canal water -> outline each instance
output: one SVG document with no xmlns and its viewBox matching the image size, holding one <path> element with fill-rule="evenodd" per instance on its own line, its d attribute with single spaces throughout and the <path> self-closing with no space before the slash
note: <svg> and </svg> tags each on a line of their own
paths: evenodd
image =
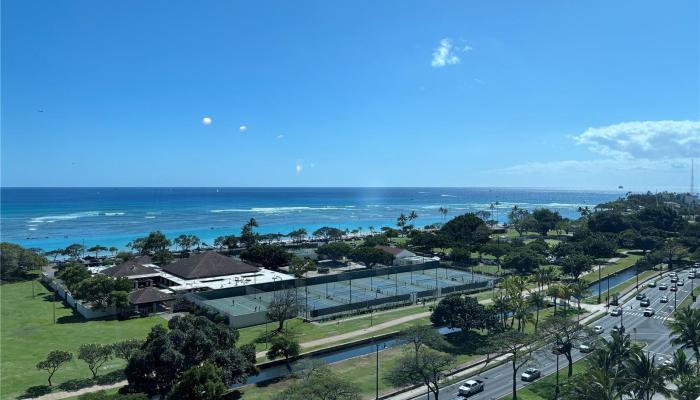
<svg viewBox="0 0 700 400">
<path fill-rule="evenodd" d="M 600 284 L 600 292 L 605 293 L 608 289 L 608 282 L 610 289 L 630 279 L 635 277 L 636 268 L 629 268 L 608 277 L 602 276 Z M 590 296 L 597 296 L 599 293 L 599 283 L 595 282 L 589 286 Z M 597 274 L 597 271 L 593 270 L 592 274 Z"/>
<path fill-rule="evenodd" d="M 299 359 L 290 363 L 290 369 L 284 363 L 262 368 L 259 374 L 255 376 L 250 376 L 245 383 L 234 386 L 237 387 L 250 384 L 260 383 L 281 378 L 286 376 L 303 368 L 304 364 L 309 361 L 321 361 L 327 363 L 333 363 L 360 356 L 371 354 L 377 351 L 381 352 L 388 349 L 404 344 L 400 339 L 394 338 L 384 338 L 373 342 L 363 343 L 337 350 L 314 354 Z M 436 330 L 442 335 L 461 331 L 458 329 L 441 328 Z"/>
</svg>

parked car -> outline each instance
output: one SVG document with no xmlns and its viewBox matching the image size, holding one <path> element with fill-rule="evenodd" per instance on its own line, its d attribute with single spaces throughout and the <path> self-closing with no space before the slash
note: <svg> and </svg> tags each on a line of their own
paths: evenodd
<svg viewBox="0 0 700 400">
<path fill-rule="evenodd" d="M 601 326 L 594 326 L 594 331 L 596 334 L 600 334 L 604 333 L 605 329 Z"/>
<path fill-rule="evenodd" d="M 650 301 L 647 297 L 640 302 L 640 306 L 643 307 L 648 307 L 650 305 Z"/>
<path fill-rule="evenodd" d="M 666 303 L 668 302 L 668 298 L 667 296 L 663 296 L 660 298 L 660 302 L 662 303 Z"/>
<path fill-rule="evenodd" d="M 535 368 L 528 368 L 528 369 L 524 371 L 521 375 L 521 379 L 522 381 L 531 382 L 535 380 L 536 379 L 540 378 L 541 374 L 540 370 L 539 370 Z"/>
<path fill-rule="evenodd" d="M 636 296 L 636 300 L 644 300 L 646 298 L 646 294 L 639 292 Z"/>
<path fill-rule="evenodd" d="M 650 317 L 654 315 L 655 313 L 654 309 L 650 308 L 646 308 L 644 311 L 643 315 L 646 317 Z"/>
<path fill-rule="evenodd" d="M 652 282 L 648 282 L 647 286 L 651 288 L 656 287 L 657 283 L 656 281 L 650 281 Z"/>
<path fill-rule="evenodd" d="M 620 316 L 622 313 L 622 309 L 619 307 L 615 307 L 610 313 L 611 316 Z"/>
<path fill-rule="evenodd" d="M 659 284 L 658 288 L 660 289 L 658 290 L 667 290 L 668 288 L 668 286 L 667 285 L 662 283 L 663 284 Z"/>
<path fill-rule="evenodd" d="M 459 387 L 458 391 L 460 395 L 465 396 L 469 396 L 476 393 L 480 392 L 484 390 L 484 385 L 483 381 L 479 380 L 468 380 Z"/>
</svg>

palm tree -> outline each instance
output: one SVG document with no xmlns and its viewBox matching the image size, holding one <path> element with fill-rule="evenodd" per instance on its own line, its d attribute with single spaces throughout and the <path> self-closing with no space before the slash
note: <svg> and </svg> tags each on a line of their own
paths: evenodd
<svg viewBox="0 0 700 400">
<path fill-rule="evenodd" d="M 535 316 L 534 327 L 536 333 L 538 329 L 539 317 L 540 309 L 544 306 L 545 298 L 544 294 L 540 291 L 530 293 L 528 299 L 530 304 L 534 306 L 536 311 Z"/>
<path fill-rule="evenodd" d="M 584 281 L 579 279 L 571 284 L 571 291 L 572 295 L 576 298 L 577 302 L 577 307 L 580 315 L 581 309 L 581 299 L 588 295 L 590 292 L 588 284 Z"/>
<path fill-rule="evenodd" d="M 575 376 L 572 384 L 568 386 L 564 398 L 574 400 L 618 400 L 622 395 L 619 389 L 621 377 L 619 371 L 611 371 L 598 367 L 592 367 L 587 370 L 585 374 Z"/>
<path fill-rule="evenodd" d="M 677 389 L 673 391 L 673 398 L 680 400 L 695 400 L 700 397 L 700 377 L 692 375 L 682 375 L 681 377 L 676 379 L 675 382 Z"/>
<path fill-rule="evenodd" d="M 572 287 L 568 282 L 563 282 L 565 283 L 560 284 L 560 297 L 564 300 L 565 304 L 565 310 L 567 311 L 569 310 L 569 306 L 570 298 L 571 297 L 573 292 Z"/>
<path fill-rule="evenodd" d="M 412 210 L 409 214 L 407 218 L 408 218 L 408 222 L 410 222 L 414 221 L 418 218 L 418 214 L 414 211 L 416 210 Z"/>
<path fill-rule="evenodd" d="M 255 218 L 250 218 L 250 219 L 247 224 L 248 227 L 252 230 L 253 227 L 257 227 L 259 226 Z"/>
<path fill-rule="evenodd" d="M 108 250 L 112 255 L 113 257 L 116 256 L 117 252 L 118 252 L 118 248 L 113 246 L 108 249 Z"/>
<path fill-rule="evenodd" d="M 521 296 L 513 299 L 513 319 L 518 321 L 517 331 L 524 332 L 525 325 L 529 322 L 534 324 L 535 321 L 533 315 L 529 311 L 529 302 L 523 297 Z"/>
<path fill-rule="evenodd" d="M 609 354 L 610 360 L 610 365 L 616 368 L 621 368 L 622 364 L 629 358 L 633 351 L 637 350 L 637 347 L 633 345 L 629 335 L 626 335 L 619 332 L 611 332 L 611 340 L 607 341 L 604 341 L 604 350 Z"/>
<path fill-rule="evenodd" d="M 672 360 L 672 364 L 669 365 L 667 371 L 669 380 L 670 379 L 678 378 L 685 375 L 692 375 L 694 372 L 694 368 L 692 362 L 688 358 L 685 353 L 682 349 L 677 349 L 673 356 Z"/>
<path fill-rule="evenodd" d="M 397 226 L 402 229 L 403 229 L 406 224 L 408 220 L 408 219 L 402 212 L 399 217 L 397 219 Z"/>
<path fill-rule="evenodd" d="M 678 345 L 683 349 L 688 348 L 693 350 L 698 365 L 700 365 L 700 309 L 691 309 L 689 305 L 687 308 L 676 311 L 673 319 L 669 319 L 669 325 L 671 332 L 671 344 Z"/>
<path fill-rule="evenodd" d="M 588 206 L 584 206 L 586 207 L 578 207 L 578 211 L 582 217 L 586 217 L 590 215 L 591 213 L 591 212 Z"/>
<path fill-rule="evenodd" d="M 670 396 L 670 391 L 666 386 L 666 375 L 664 369 L 656 365 L 655 355 L 650 356 L 646 353 L 637 349 L 625 363 L 625 370 L 626 374 L 625 383 L 625 389 L 632 394 L 634 399 L 640 399 L 651 400 L 656 393 L 666 396 Z"/>
<path fill-rule="evenodd" d="M 444 207 L 439 207 L 438 211 L 443 217 L 443 222 L 448 213 L 448 209 Z"/>
<path fill-rule="evenodd" d="M 96 253 L 95 254 L 95 258 L 97 258 L 99 254 L 99 252 L 106 251 L 108 250 L 108 248 L 104 246 L 100 245 L 95 245 L 95 246 L 89 248 L 87 251 Z"/>
</svg>

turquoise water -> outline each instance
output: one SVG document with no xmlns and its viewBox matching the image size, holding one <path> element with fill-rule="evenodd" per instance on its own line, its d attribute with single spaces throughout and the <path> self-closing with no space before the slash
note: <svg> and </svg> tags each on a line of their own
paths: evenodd
<svg viewBox="0 0 700 400">
<path fill-rule="evenodd" d="M 252 217 L 260 224 L 259 233 L 285 233 L 304 226 L 309 232 L 322 226 L 368 230 L 371 225 L 376 231 L 382 226 L 394 226 L 397 215 L 415 210 L 419 217 L 414 224 L 421 226 L 442 221 L 463 213 L 488 209 L 491 203 L 500 202 L 493 215 L 499 220 L 505 220 L 507 211 L 515 204 L 525 208 L 547 207 L 559 211 L 563 216 L 576 217 L 578 206 L 590 206 L 617 198 L 622 193 L 585 191 L 491 188 L 1 188 L 0 233 L 2 240 L 46 250 L 65 247 L 72 243 L 123 247 L 134 238 L 159 229 L 170 237 L 184 233 L 197 235 L 210 245 L 215 237 L 226 234 L 239 234 L 241 226 Z M 450 212 L 445 219 L 437 210 L 442 206 Z"/>
</svg>

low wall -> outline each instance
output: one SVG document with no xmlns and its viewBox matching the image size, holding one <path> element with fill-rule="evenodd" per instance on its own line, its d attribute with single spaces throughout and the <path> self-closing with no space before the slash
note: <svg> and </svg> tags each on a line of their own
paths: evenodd
<svg viewBox="0 0 700 400">
<path fill-rule="evenodd" d="M 113 307 L 97 310 L 86 307 L 80 302 L 73 298 L 73 296 L 64 288 L 55 281 L 44 277 L 43 279 L 46 284 L 54 290 L 59 297 L 63 299 L 66 303 L 83 317 L 86 319 L 95 319 L 109 317 L 117 315 L 118 311 Z"/>
</svg>

